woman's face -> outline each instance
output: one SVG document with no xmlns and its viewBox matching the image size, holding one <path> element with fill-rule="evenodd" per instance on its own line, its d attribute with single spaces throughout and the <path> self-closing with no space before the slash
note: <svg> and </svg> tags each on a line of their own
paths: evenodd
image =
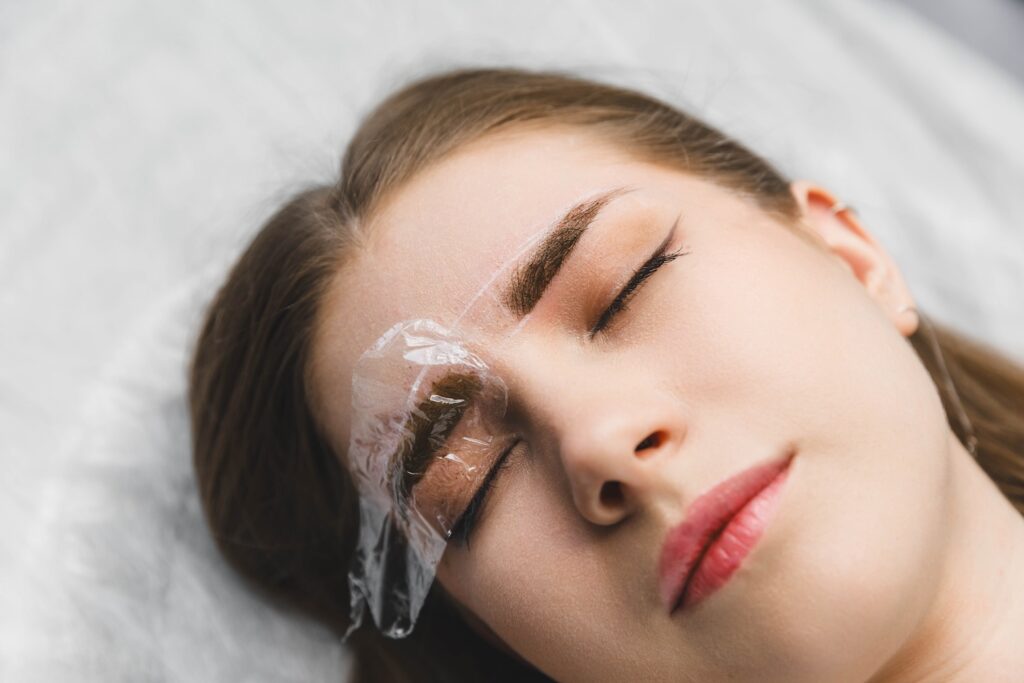
<svg viewBox="0 0 1024 683">
<path fill-rule="evenodd" d="M 695 176 L 640 161 L 578 129 L 549 129 L 493 135 L 462 149 L 416 176 L 387 200 L 364 228 L 367 239 L 339 274 L 326 300 L 315 348 L 317 390 L 327 430 L 342 453 L 348 440 L 351 372 L 357 357 L 395 322 L 422 317 L 460 326 L 508 390 L 507 430 L 520 439 L 493 484 L 467 546 L 450 542 L 436 575 L 447 593 L 520 656 L 558 680 L 863 681 L 885 663 L 923 615 L 938 578 L 942 554 L 949 431 L 935 387 L 905 338 L 917 327 L 913 312 L 898 312 L 912 301 L 892 260 L 849 213 L 831 214 L 829 194 L 806 183 L 793 184 L 805 215 L 798 225 L 785 225 L 740 196 Z M 795 453 L 764 532 L 726 583 L 689 609 L 669 609 L 659 568 L 668 533 L 685 519 L 695 498 L 741 471 Z M 612 191 L 527 316 L 508 304 L 506 278 L 533 254 L 520 248 L 577 203 Z M 687 252 L 655 269 L 593 338 L 588 333 L 635 272 L 661 247 L 675 224 L 667 250 Z M 417 486 L 444 496 L 443 481 L 427 477 Z"/>
</svg>

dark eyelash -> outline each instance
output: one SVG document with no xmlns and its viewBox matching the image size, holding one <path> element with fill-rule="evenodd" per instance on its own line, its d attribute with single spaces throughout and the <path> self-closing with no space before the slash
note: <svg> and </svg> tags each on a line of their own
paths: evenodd
<svg viewBox="0 0 1024 683">
<path fill-rule="evenodd" d="M 453 541 L 460 546 L 469 547 L 470 535 L 478 522 L 488 493 L 492 487 L 500 470 L 505 469 L 509 464 L 509 456 L 520 441 L 516 438 L 501 455 L 496 463 L 487 474 L 478 490 L 471 500 L 462 514 L 450 530 L 447 537 L 448 541 Z"/>
<path fill-rule="evenodd" d="M 668 241 L 666 240 L 655 254 L 638 269 L 597 321 L 588 334 L 589 338 L 593 339 L 596 335 L 605 329 L 614 317 L 625 309 L 630 298 L 648 278 L 662 266 L 681 256 L 691 253 L 683 248 L 666 254 Z"/>
</svg>

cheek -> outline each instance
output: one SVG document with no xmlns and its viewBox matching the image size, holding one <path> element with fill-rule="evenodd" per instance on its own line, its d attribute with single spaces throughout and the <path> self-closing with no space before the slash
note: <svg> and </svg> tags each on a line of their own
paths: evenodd
<svg viewBox="0 0 1024 683">
<path fill-rule="evenodd" d="M 453 555 L 450 570 L 439 576 L 447 589 L 477 615 L 511 647 L 531 662 L 544 667 L 561 658 L 576 657 L 592 643 L 605 640 L 611 636 L 567 639 L 585 623 L 622 623 L 623 610 L 607 611 L 602 601 L 617 591 L 598 570 L 601 550 L 592 538 L 584 537 L 567 493 L 558 489 L 557 479 L 547 467 L 530 469 L 525 467 L 501 491 L 501 504 L 490 508 L 488 521 L 474 540 L 472 552 Z"/>
<path fill-rule="evenodd" d="M 461 584 L 460 589 L 482 616 L 496 616 L 509 607 L 518 613 L 532 610 L 529 603 L 542 603 L 548 599 L 547 582 L 555 580 L 559 574 L 551 569 L 572 555 L 574 526 L 565 497 L 549 467 L 529 462 L 530 455 L 525 455 L 524 460 L 506 472 L 508 476 L 492 490 L 495 504 L 487 507 L 487 524 L 478 528 L 470 552 L 461 553 L 456 578 Z"/>
<path fill-rule="evenodd" d="M 694 240 L 693 251 L 671 274 L 658 315 L 645 315 L 645 365 L 656 367 L 683 400 L 693 405 L 693 426 L 700 428 L 701 417 L 718 415 L 743 422 L 745 430 L 754 429 L 762 438 L 815 436 L 834 441 L 875 438 L 894 426 L 914 421 L 933 407 L 933 387 L 910 346 L 855 277 L 779 225 L 758 225 L 745 228 L 726 226 L 714 240 Z"/>
<path fill-rule="evenodd" d="M 849 656 L 866 662 L 911 629 L 937 582 L 948 501 L 945 450 L 948 429 L 937 390 L 911 347 L 855 278 L 809 252 L 755 241 L 694 264 L 684 285 L 693 293 L 678 310 L 674 333 L 686 340 L 676 355 L 681 392 L 695 406 L 690 437 L 711 446 L 740 426 L 750 442 L 775 443 L 793 439 L 799 450 L 799 467 L 789 485 L 792 497 L 781 510 L 748 578 L 762 590 L 755 604 L 724 604 L 732 598 L 723 593 L 723 614 L 770 614 L 777 650 L 794 653 L 829 652 L 831 642 L 849 642 Z M 730 596 L 749 600 L 751 593 L 738 590 Z M 864 635 L 857 640 L 847 640 L 854 631 Z"/>
</svg>

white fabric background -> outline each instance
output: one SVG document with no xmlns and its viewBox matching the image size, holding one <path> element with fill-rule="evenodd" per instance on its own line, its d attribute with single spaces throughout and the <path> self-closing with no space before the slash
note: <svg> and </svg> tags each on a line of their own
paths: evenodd
<svg viewBox="0 0 1024 683">
<path fill-rule="evenodd" d="M 187 0 L 171 3 L 43 0 L 0 7 L 0 681 L 339 680 L 349 660 L 322 629 L 262 605 L 224 568 L 202 526 L 189 466 L 184 363 L 201 307 L 233 257 L 283 197 L 303 183 L 330 177 L 361 112 L 404 80 L 437 68 L 475 64 L 512 64 L 563 68 L 648 89 L 687 107 L 764 153 L 792 176 L 818 179 L 850 203 L 901 266 L 923 310 L 1024 360 L 1024 192 L 1024 97 L 1018 84 L 895 5 L 834 0 L 585 2 L 262 2 Z"/>
</svg>

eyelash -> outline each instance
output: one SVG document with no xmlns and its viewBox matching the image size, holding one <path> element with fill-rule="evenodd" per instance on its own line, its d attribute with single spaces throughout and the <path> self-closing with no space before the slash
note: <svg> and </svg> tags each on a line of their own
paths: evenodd
<svg viewBox="0 0 1024 683">
<path fill-rule="evenodd" d="M 683 248 L 667 253 L 667 242 L 638 269 L 601 316 L 589 333 L 591 339 L 599 333 L 605 330 L 615 316 L 625 310 L 629 301 L 645 281 L 661 267 L 679 257 L 691 253 Z M 500 470 L 507 468 L 510 463 L 509 457 L 519 442 L 517 438 L 499 458 L 498 462 L 487 475 L 465 510 L 450 530 L 448 540 L 468 549 L 471 532 L 479 521 L 488 494 L 498 476 Z"/>
<path fill-rule="evenodd" d="M 662 266 L 681 256 L 691 253 L 681 248 L 672 252 L 667 252 L 667 242 L 653 256 L 638 269 L 597 321 L 588 333 L 588 337 L 592 339 L 598 334 L 604 331 L 616 316 L 626 309 L 631 298 L 640 288 L 642 284 Z"/>
<path fill-rule="evenodd" d="M 470 534 L 478 522 L 488 494 L 498 476 L 500 470 L 507 468 L 510 463 L 509 457 L 521 440 L 515 439 L 499 457 L 498 463 L 490 470 L 476 493 L 462 514 L 450 530 L 447 539 L 461 546 L 469 547 Z"/>
</svg>

